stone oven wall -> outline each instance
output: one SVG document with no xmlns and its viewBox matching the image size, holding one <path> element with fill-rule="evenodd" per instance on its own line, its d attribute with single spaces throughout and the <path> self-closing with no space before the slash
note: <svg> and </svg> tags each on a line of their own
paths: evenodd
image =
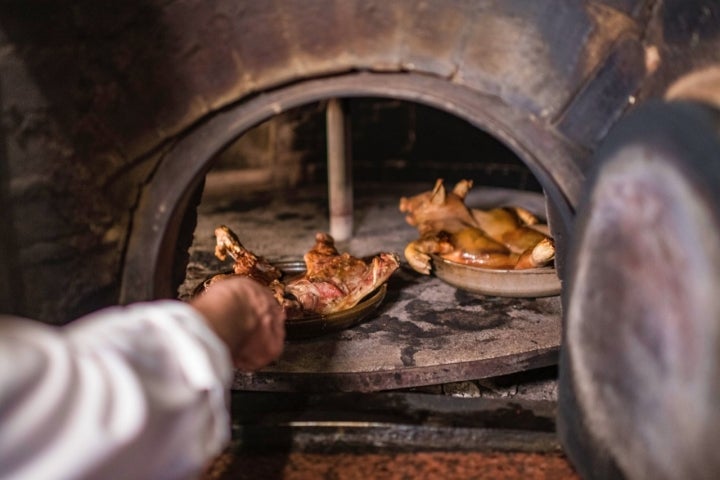
<svg viewBox="0 0 720 480">
<path fill-rule="evenodd" d="M 433 181 L 435 177 L 445 177 L 448 182 L 467 177 L 477 182 L 501 187 L 540 191 L 540 186 L 529 170 L 511 150 L 490 135 L 449 114 L 413 103 L 390 99 L 362 98 L 346 102 L 351 133 L 347 139 L 350 147 L 355 180 L 359 182 L 408 181 Z M 257 184 L 252 188 L 294 188 L 301 184 L 323 184 L 327 181 L 326 130 L 326 102 L 317 102 L 278 115 L 250 130 L 218 155 L 210 175 L 219 178 L 226 172 L 241 169 L 249 170 L 245 175 L 250 179 L 257 178 Z"/>
<path fill-rule="evenodd" d="M 715 32 L 707 22 L 717 17 L 716 4 L 705 2 L 621 0 L 524 2 L 520 1 L 474 2 L 458 1 L 396 2 L 313 0 L 309 1 L 141 0 L 102 3 L 95 0 L 40 2 L 13 0 L 0 4 L 0 110 L 2 125 L 0 159 L 2 215 L 0 294 L 3 309 L 58 324 L 116 301 L 135 209 L 166 151 L 224 108 L 286 85 L 355 71 L 409 73 L 432 77 L 494 99 L 564 144 L 578 169 L 570 178 L 554 172 L 552 176 L 574 205 L 589 154 L 610 126 L 631 105 L 660 94 L 668 82 L 695 67 L 716 60 Z M 681 17 L 683 29 L 672 28 Z"/>
</svg>

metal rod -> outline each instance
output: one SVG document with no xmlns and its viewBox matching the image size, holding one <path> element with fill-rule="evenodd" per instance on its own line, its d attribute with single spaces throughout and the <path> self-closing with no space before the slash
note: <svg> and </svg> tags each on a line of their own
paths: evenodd
<svg viewBox="0 0 720 480">
<path fill-rule="evenodd" d="M 350 239 L 353 233 L 353 196 L 352 163 L 350 151 L 350 121 L 341 99 L 334 98 L 329 100 L 326 113 L 327 154 L 330 223 L 330 234 L 336 241 L 342 241 Z"/>
</svg>

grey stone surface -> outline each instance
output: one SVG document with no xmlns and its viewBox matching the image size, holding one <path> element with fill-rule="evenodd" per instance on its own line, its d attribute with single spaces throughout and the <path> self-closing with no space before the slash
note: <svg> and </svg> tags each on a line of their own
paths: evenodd
<svg viewBox="0 0 720 480">
<path fill-rule="evenodd" d="M 390 278 L 386 298 L 374 313 L 354 327 L 309 338 L 289 341 L 280 360 L 255 374 L 237 374 L 235 388 L 255 390 L 309 390 L 328 389 L 372 391 L 470 380 L 507 374 L 553 363 L 553 355 L 559 346 L 561 309 L 559 297 L 529 299 L 480 296 L 457 289 L 432 276 L 420 275 L 409 268 L 403 260 L 401 269 Z M 186 280 L 178 293 L 185 299 L 204 278 L 229 268 L 230 262 L 219 262 L 213 255 L 215 226 L 223 223 L 234 230 L 247 248 L 271 260 L 299 259 L 313 244 L 315 232 L 328 230 L 327 199 L 323 190 L 308 189 L 277 196 L 260 192 L 236 202 L 225 200 L 225 204 L 202 202 Z M 362 185 L 355 188 L 355 237 L 338 245 L 339 250 L 362 256 L 388 250 L 401 255 L 405 245 L 417 236 L 416 230 L 405 223 L 397 207 L 400 196 L 420 193 L 426 185 Z M 538 199 L 524 192 L 521 204 Z M 493 198 L 502 198 L 505 193 L 492 190 Z"/>
</svg>

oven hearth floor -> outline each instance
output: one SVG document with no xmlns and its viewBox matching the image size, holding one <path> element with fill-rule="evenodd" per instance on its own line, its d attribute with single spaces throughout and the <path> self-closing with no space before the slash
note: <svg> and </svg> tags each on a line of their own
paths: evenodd
<svg viewBox="0 0 720 480">
<path fill-rule="evenodd" d="M 387 295 L 373 315 L 352 328 L 311 338 L 288 341 L 283 355 L 277 362 L 254 374 L 237 373 L 234 388 L 240 390 L 267 391 L 349 391 L 366 392 L 461 382 L 516 373 L 556 364 L 561 334 L 561 307 L 559 297 L 533 298 L 509 298 L 482 296 L 456 289 L 433 276 L 423 276 L 410 269 L 403 260 L 403 267 L 389 280 Z M 180 298 L 187 298 L 202 280 L 230 267 L 214 258 L 214 228 L 223 223 L 233 230 L 248 249 L 271 260 L 297 260 L 313 245 L 315 232 L 329 230 L 327 198 L 324 189 L 304 189 L 279 195 L 268 192 L 241 192 L 230 197 L 208 191 L 198 210 L 198 220 L 185 282 L 179 290 Z M 418 236 L 416 230 L 405 223 L 397 205 L 401 195 L 413 195 L 427 189 L 427 185 L 363 185 L 355 187 L 355 236 L 347 242 L 337 242 L 338 249 L 360 257 L 390 250 L 401 255 L 405 245 Z M 476 187 L 467 201 L 471 205 L 473 193 L 489 193 L 499 198 L 514 195 L 512 191 Z M 537 209 L 537 194 L 521 192 L 521 204 Z"/>
<path fill-rule="evenodd" d="M 209 467 L 202 480 L 223 480 L 253 478 L 294 479 L 400 479 L 404 478 L 451 479 L 483 478 L 492 479 L 574 479 L 579 478 L 565 457 L 556 435 L 557 403 L 549 401 L 516 399 L 459 398 L 402 391 L 367 393 L 304 394 L 298 393 L 245 392 L 235 391 L 232 395 L 232 443 Z"/>
<path fill-rule="evenodd" d="M 421 479 L 428 480 L 474 479 L 479 480 L 579 480 L 580 478 L 564 455 L 560 453 L 546 454 L 518 452 L 507 453 L 497 452 L 428 452 L 406 453 L 354 453 L 332 454 L 298 452 L 289 454 L 252 452 L 241 454 L 228 453 L 218 458 L 200 480 L 255 480 L 261 478 L 279 480 L 318 480 L 323 479 L 364 480 L 368 479 L 379 480 Z"/>
</svg>

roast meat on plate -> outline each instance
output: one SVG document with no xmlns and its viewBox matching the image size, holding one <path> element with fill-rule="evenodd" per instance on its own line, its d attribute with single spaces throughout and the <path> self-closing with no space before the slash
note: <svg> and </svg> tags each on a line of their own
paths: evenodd
<svg viewBox="0 0 720 480">
<path fill-rule="evenodd" d="M 328 233 L 316 233 L 315 244 L 304 256 L 306 269 L 303 274 L 290 278 L 284 278 L 283 272 L 263 257 L 257 255 L 243 247 L 237 236 L 224 224 L 215 229 L 216 242 L 215 255 L 221 260 L 225 260 L 229 255 L 234 261 L 232 275 L 244 275 L 269 287 L 278 301 L 286 311 L 289 319 L 300 317 L 310 314 L 320 314 L 324 315 L 339 312 L 354 307 L 365 297 L 387 281 L 392 274 L 400 267 L 397 255 L 387 252 L 382 252 L 368 259 L 357 258 L 347 253 L 339 253 L 334 244 L 334 240 Z M 215 279 L 220 280 L 228 275 L 222 274 L 212 278 L 209 285 Z"/>
<path fill-rule="evenodd" d="M 399 204 L 400 211 L 406 214 L 407 223 L 417 228 L 421 237 L 408 244 L 404 252 L 409 265 L 420 273 L 429 274 L 431 270 L 431 253 L 450 261 L 471 266 L 499 269 L 525 269 L 546 266 L 554 259 L 555 247 L 546 225 L 540 223 L 535 215 L 521 207 L 507 206 L 488 209 L 470 208 L 463 202 L 472 185 L 472 180 L 460 180 L 451 191 L 446 191 L 442 179 L 438 179 L 433 189 L 411 197 L 402 197 Z"/>
</svg>

